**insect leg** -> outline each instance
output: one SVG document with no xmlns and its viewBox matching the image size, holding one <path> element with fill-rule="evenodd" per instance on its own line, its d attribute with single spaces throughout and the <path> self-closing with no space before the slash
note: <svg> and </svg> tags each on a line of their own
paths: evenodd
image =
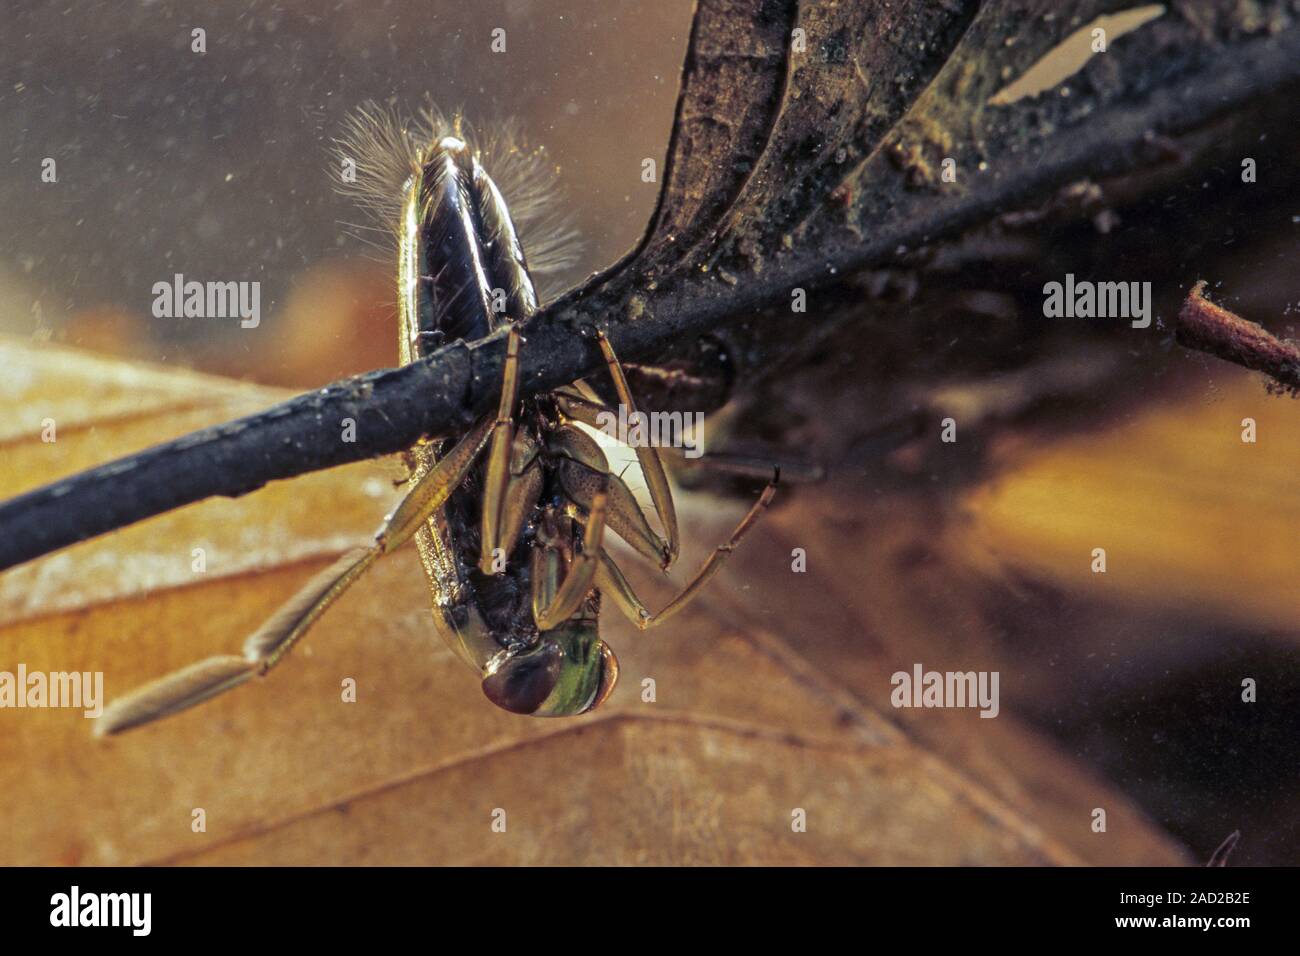
<svg viewBox="0 0 1300 956">
<path fill-rule="evenodd" d="M 691 601 L 717 572 L 770 503 L 775 494 L 780 476 L 778 472 L 726 541 L 714 550 L 696 573 L 673 599 L 658 613 L 650 614 L 632 590 L 624 575 L 614 562 L 606 556 L 597 564 L 596 585 L 603 594 L 609 594 L 621 611 L 642 630 L 661 624 L 679 611 Z"/>
<path fill-rule="evenodd" d="M 567 418 L 582 422 L 594 428 L 601 428 L 596 416 L 603 412 L 611 412 L 617 415 L 617 410 L 601 401 L 583 382 L 579 381 L 570 386 L 562 387 L 553 391 L 552 395 L 556 397 L 561 410 Z"/>
<path fill-rule="evenodd" d="M 667 542 L 667 568 L 676 558 L 679 551 L 678 525 L 670 487 L 657 448 L 638 444 L 634 450 L 643 471 L 652 502 L 665 531 Z M 597 339 L 612 378 L 619 400 L 625 407 L 629 418 L 637 412 L 636 405 L 623 370 L 605 333 L 597 330 Z"/>
<path fill-rule="evenodd" d="M 493 427 L 483 494 L 480 569 L 485 574 L 494 573 L 494 551 L 505 543 L 500 540 L 502 507 L 510 480 L 510 462 L 515 432 L 514 416 L 518 387 L 518 356 L 521 337 L 517 327 L 512 326 L 509 331 L 502 387 L 497 415 Z"/>
<path fill-rule="evenodd" d="M 603 428 L 599 415 L 605 414 L 617 414 L 617 410 L 607 405 L 587 389 L 569 387 L 555 390 L 554 394 L 562 414 L 569 420 L 582 423 L 593 428 Z M 653 560 L 659 561 L 666 571 L 675 557 L 666 543 L 662 544 L 662 556 L 651 553 L 642 545 L 645 540 L 659 541 L 642 515 L 632 516 L 616 495 L 610 506 L 611 515 L 620 514 L 627 516 L 628 524 L 646 528 L 639 542 L 626 536 L 611 516 L 610 525 L 620 536 L 631 542 L 637 550 Z M 663 460 L 661 450 L 641 448 L 638 452 L 655 452 L 661 465 Z M 772 468 L 768 467 L 762 474 L 770 474 Z M 640 505 L 632 505 L 637 511 L 641 511 Z"/>
<path fill-rule="evenodd" d="M 424 474 L 379 529 L 371 547 L 353 549 L 310 580 L 245 641 L 242 656 L 225 655 L 208 658 L 149 683 L 112 702 L 94 724 L 97 737 L 120 732 L 188 708 L 267 672 L 283 657 L 330 605 L 380 557 L 402 544 L 459 486 L 490 435 L 491 420 L 485 418 L 460 440 L 449 453 Z"/>
<path fill-rule="evenodd" d="M 570 618 L 578 609 L 593 587 L 602 547 L 607 498 L 605 492 L 596 493 L 584 526 L 582 551 L 575 556 L 563 580 L 552 594 L 547 593 L 554 587 L 554 563 L 549 561 L 549 555 L 542 558 L 544 574 L 534 580 L 534 619 L 539 631 L 552 630 Z"/>
<path fill-rule="evenodd" d="M 509 482 L 502 502 L 500 518 L 500 554 L 503 558 L 511 552 L 518 541 L 529 516 L 538 502 L 544 481 L 537 443 L 526 431 L 517 432 Z M 503 570 L 502 565 L 498 561 L 493 570 Z M 497 554 L 492 551 L 487 552 L 495 561 Z"/>
<path fill-rule="evenodd" d="M 559 472 L 561 485 L 567 498 L 582 509 L 590 511 L 595 493 L 606 490 L 609 498 L 607 520 L 610 528 L 640 553 L 666 569 L 669 560 L 667 544 L 654 533 L 631 491 L 621 479 L 608 473 L 608 464 L 603 452 L 594 440 L 576 428 L 563 426 L 551 433 L 549 444 L 551 453 L 563 459 Z"/>
<path fill-rule="evenodd" d="M 602 550 L 596 576 L 596 585 L 602 595 L 611 598 L 627 618 L 640 627 L 652 616 L 635 593 L 622 571 L 606 551 Z"/>
<path fill-rule="evenodd" d="M 531 572 L 531 588 L 532 610 L 534 622 L 543 617 L 546 608 L 553 604 L 563 570 L 563 554 L 560 548 L 539 540 L 537 544 L 530 550 Z"/>
</svg>

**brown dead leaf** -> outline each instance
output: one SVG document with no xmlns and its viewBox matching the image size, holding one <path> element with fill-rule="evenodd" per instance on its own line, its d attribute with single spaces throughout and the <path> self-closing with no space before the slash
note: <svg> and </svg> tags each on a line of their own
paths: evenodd
<svg viewBox="0 0 1300 956">
<path fill-rule="evenodd" d="M 898 651 L 878 635 L 870 600 L 889 596 L 889 576 L 863 587 L 881 543 L 850 527 L 860 516 L 829 522 L 811 492 L 787 497 L 700 602 L 662 633 L 639 634 L 609 613 L 605 629 L 623 664 L 623 681 L 606 710 L 574 721 L 545 721 L 507 715 L 484 700 L 475 678 L 438 641 L 427 615 L 428 595 L 414 552 L 396 553 L 334 607 L 286 663 L 266 678 L 159 724 L 109 741 L 95 740 L 79 711 L 0 710 L 0 798 L 8 833 L 0 855 L 7 864 L 92 863 L 714 863 L 1033 864 L 1182 862 L 1182 852 L 1127 803 L 1010 716 L 981 721 L 972 713 L 902 717 L 886 703 Z M 103 671 L 108 698 L 205 655 L 228 653 L 293 589 L 338 553 L 364 539 L 396 496 L 391 463 L 361 463 L 276 486 L 239 500 L 211 500 L 46 558 L 0 578 L 0 670 Z M 28 387 L 5 398 L 5 421 L 43 403 L 61 409 L 57 443 L 41 443 L 38 417 L 3 445 L 6 494 L 272 400 L 275 395 L 176 372 L 139 391 L 138 405 L 120 385 L 136 368 L 55 350 L 9 344 L 5 356 L 32 376 Z M 682 500 L 686 569 L 703 557 L 745 506 L 693 493 Z M 790 573 L 790 541 L 812 528 L 832 538 L 819 575 Z M 1095 805 L 1110 808 L 1109 834 L 1090 834 L 1088 812 Z M 190 571 L 195 547 L 207 549 L 207 572 Z M 356 680 L 357 702 L 342 702 L 341 683 Z M 807 833 L 792 832 L 792 813 L 807 813 Z M 655 680 L 656 702 L 640 700 L 645 678 Z M 497 808 L 506 811 L 506 833 L 491 828 Z M 202 808 L 207 830 L 193 832 L 194 812 Z M 108 413 L 96 395 L 116 395 Z M 651 598 L 667 586 L 643 585 Z"/>
</svg>

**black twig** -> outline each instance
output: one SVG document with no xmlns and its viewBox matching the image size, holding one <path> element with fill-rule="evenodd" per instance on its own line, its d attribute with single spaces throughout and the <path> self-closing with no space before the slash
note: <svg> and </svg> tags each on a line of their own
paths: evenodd
<svg viewBox="0 0 1300 956">
<path fill-rule="evenodd" d="M 553 388 L 596 370 L 600 356 L 579 330 L 599 324 L 624 359 L 657 361 L 730 323 L 745 323 L 763 309 L 788 304 L 794 287 L 814 292 L 853 273 L 896 260 L 901 250 L 916 250 L 1042 198 L 1082 175 L 1110 175 L 1153 164 L 1149 131 L 1191 132 L 1270 97 L 1291 104 L 1300 74 L 1300 29 L 1257 35 L 1227 29 L 1219 36 L 1166 17 L 1165 57 L 1153 60 L 1138 47 L 1115 53 L 1119 86 L 1103 89 L 1086 110 L 1081 96 L 1051 101 L 1060 121 L 1045 122 L 1046 101 L 973 111 L 981 126 L 953 140 L 965 181 L 956 189 L 904 187 L 895 164 L 898 150 L 873 149 L 834 194 L 844 199 L 818 218 L 801 209 L 777 248 L 746 251 L 744 236 L 734 239 L 716 268 L 674 270 L 633 256 L 545 310 L 526 329 L 529 341 L 521 357 L 521 395 Z M 295 398 L 254 416 L 204 430 L 26 493 L 0 506 L 0 570 L 212 495 L 240 496 L 274 480 L 399 451 L 426 437 L 452 434 L 495 402 L 504 356 L 504 339 L 498 337 L 473 344 L 455 343 L 408 367 L 362 375 Z M 754 361 L 754 356 L 732 356 L 741 382 Z M 786 313 L 781 335 L 793 340 L 800 318 Z M 356 420 L 356 442 L 341 441 L 345 418 Z M 749 210 L 746 221 L 767 222 L 774 210 Z M 696 78 L 696 86 L 721 81 L 710 75 Z M 928 118 L 931 125 L 953 120 L 943 115 Z"/>
</svg>

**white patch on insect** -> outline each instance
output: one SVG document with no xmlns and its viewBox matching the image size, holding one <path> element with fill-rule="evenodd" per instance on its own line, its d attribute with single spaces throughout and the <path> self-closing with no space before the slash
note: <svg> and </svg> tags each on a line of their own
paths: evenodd
<svg viewBox="0 0 1300 956">
<path fill-rule="evenodd" d="M 574 426 L 593 439 L 600 446 L 606 457 L 612 474 L 620 476 L 646 513 L 651 516 L 655 514 L 647 483 L 643 472 L 634 450 L 603 430 L 580 422 L 573 422 Z"/>
</svg>

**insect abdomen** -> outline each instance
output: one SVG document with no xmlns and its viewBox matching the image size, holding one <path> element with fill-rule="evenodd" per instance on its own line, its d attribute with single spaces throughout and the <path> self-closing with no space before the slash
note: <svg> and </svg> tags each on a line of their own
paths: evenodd
<svg viewBox="0 0 1300 956">
<path fill-rule="evenodd" d="M 426 353 L 445 341 L 481 339 L 506 322 L 522 320 L 537 310 L 538 299 L 515 227 L 500 192 L 465 142 L 449 135 L 429 147 L 421 159 L 419 171 L 408 184 L 399 236 L 399 284 L 404 322 L 404 362 Z"/>
</svg>

